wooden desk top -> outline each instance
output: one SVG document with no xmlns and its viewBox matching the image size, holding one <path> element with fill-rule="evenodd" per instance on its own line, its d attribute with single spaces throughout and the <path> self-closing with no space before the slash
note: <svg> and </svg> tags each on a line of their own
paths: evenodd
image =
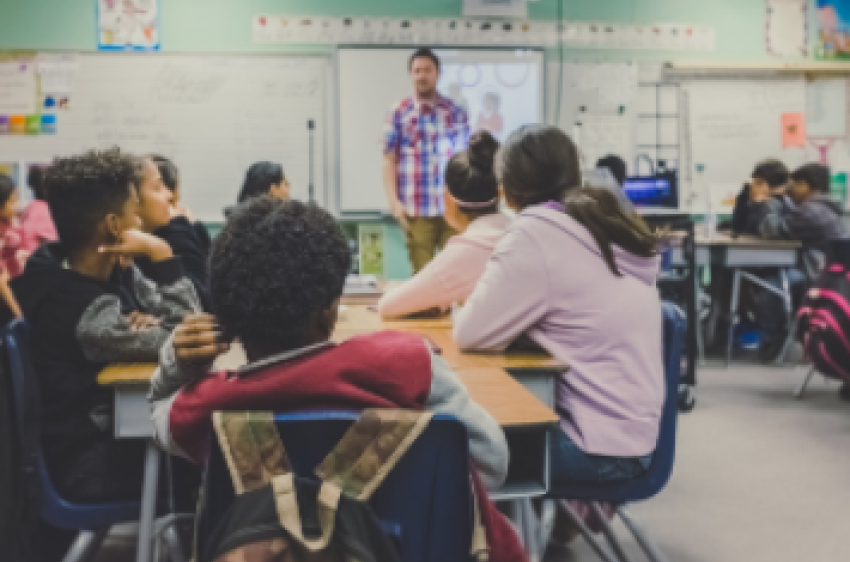
<svg viewBox="0 0 850 562">
<path fill-rule="evenodd" d="M 429 339 L 440 351 L 441 356 L 455 369 L 487 368 L 541 370 L 567 370 L 567 366 L 543 352 L 526 351 L 501 353 L 491 352 L 464 352 L 459 349 L 452 336 L 452 323 L 450 317 L 418 319 L 397 319 L 382 321 L 378 313 L 365 306 L 351 306 L 341 315 L 333 336 L 334 341 L 340 342 L 355 336 L 368 334 L 383 329 L 397 330 L 419 334 Z"/>
<path fill-rule="evenodd" d="M 494 368 L 475 368 L 471 369 L 458 369 L 457 374 L 468 390 L 473 400 L 480 405 L 494 417 L 501 426 L 506 427 L 545 425 L 558 423 L 558 416 L 541 402 L 524 387 L 502 369 Z M 100 373 L 98 383 L 104 386 L 115 386 L 122 385 L 147 387 L 157 366 L 153 364 L 115 364 L 109 366 Z"/>
</svg>

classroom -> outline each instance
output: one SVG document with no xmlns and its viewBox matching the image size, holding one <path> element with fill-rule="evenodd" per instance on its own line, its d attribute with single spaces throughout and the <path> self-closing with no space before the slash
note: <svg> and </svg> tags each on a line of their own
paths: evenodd
<svg viewBox="0 0 850 562">
<path fill-rule="evenodd" d="M 850 0 L 0 0 L 0 558 L 1 562 L 273 562 L 289 560 L 556 562 L 839 562 L 849 560 L 850 444 Z"/>
</svg>

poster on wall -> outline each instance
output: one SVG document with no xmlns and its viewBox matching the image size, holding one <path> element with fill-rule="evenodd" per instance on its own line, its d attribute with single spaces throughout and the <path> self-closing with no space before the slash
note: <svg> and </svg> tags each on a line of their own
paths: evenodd
<svg viewBox="0 0 850 562">
<path fill-rule="evenodd" d="M 96 0 L 98 43 L 99 50 L 123 50 L 156 51 L 160 49 L 160 0 Z"/>
<path fill-rule="evenodd" d="M 850 60 L 850 0 L 817 0 L 817 18 L 818 34 L 816 52 L 817 58 L 824 60 Z"/>
</svg>

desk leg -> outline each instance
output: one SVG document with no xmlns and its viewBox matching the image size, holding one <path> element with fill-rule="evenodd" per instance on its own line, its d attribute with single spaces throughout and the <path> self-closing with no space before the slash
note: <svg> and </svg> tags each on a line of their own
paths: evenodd
<svg viewBox="0 0 850 562">
<path fill-rule="evenodd" d="M 520 541 L 528 556 L 529 562 L 542 562 L 542 550 L 547 545 L 541 545 L 541 535 L 539 522 L 530 498 L 519 498 L 511 501 L 511 505 L 512 521 L 518 534 Z"/>
<path fill-rule="evenodd" d="M 735 324 L 735 319 L 739 303 L 739 294 L 741 279 L 741 270 L 736 267 L 734 274 L 730 308 L 726 355 L 726 366 L 728 367 L 731 361 Z"/>
<path fill-rule="evenodd" d="M 156 505 L 160 464 L 160 451 L 151 438 L 147 443 L 144 472 L 144 478 L 142 494 L 137 551 L 137 562 L 152 562 L 153 531 L 156 515 Z"/>
</svg>

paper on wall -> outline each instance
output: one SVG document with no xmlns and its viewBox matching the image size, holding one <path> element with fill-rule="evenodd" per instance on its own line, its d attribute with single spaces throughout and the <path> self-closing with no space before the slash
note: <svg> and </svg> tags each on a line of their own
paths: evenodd
<svg viewBox="0 0 850 562">
<path fill-rule="evenodd" d="M 847 82 L 845 78 L 828 78 L 815 80 L 806 84 L 806 133 L 809 138 L 818 138 L 845 137 L 847 130 Z"/>
<path fill-rule="evenodd" d="M 807 11 L 806 0 L 766 0 L 767 24 L 766 41 L 767 52 L 774 55 L 783 56 L 805 56 L 807 52 L 807 44 L 806 21 Z"/>
<path fill-rule="evenodd" d="M 0 62 L 0 115 L 30 115 L 36 113 L 36 63 L 27 61 Z"/>
</svg>

